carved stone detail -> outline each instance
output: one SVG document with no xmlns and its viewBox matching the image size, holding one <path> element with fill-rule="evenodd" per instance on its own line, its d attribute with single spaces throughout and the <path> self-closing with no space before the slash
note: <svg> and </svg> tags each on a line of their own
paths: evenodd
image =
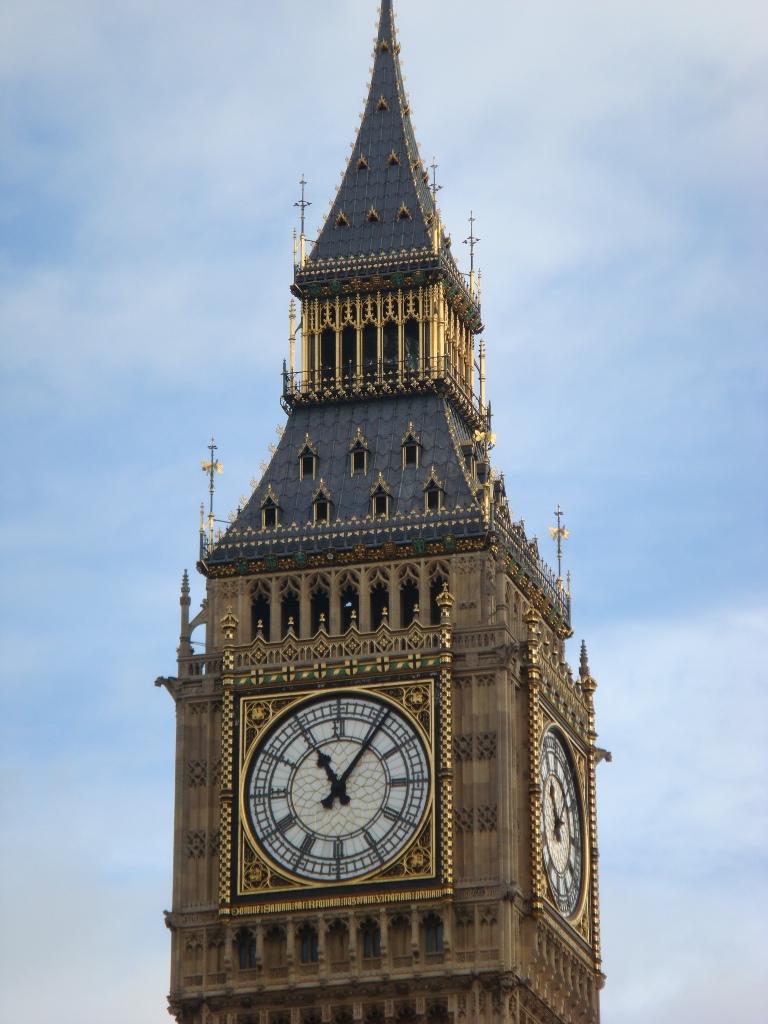
<svg viewBox="0 0 768 1024">
<path fill-rule="evenodd" d="M 194 788 L 206 786 L 208 778 L 208 766 L 206 760 L 202 759 L 200 760 L 193 760 L 188 763 L 187 768 L 187 781 L 188 785 Z"/>
<path fill-rule="evenodd" d="M 207 846 L 207 834 L 205 830 L 199 829 L 195 829 L 187 832 L 186 839 L 186 848 L 187 856 L 191 858 L 198 858 L 202 857 L 206 854 Z"/>
</svg>

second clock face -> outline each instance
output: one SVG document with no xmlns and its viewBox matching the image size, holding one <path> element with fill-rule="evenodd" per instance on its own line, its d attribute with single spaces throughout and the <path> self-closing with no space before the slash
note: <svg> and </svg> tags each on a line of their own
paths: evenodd
<svg viewBox="0 0 768 1024">
<path fill-rule="evenodd" d="M 299 878 L 329 883 L 359 879 L 385 866 L 399 854 L 418 830 L 429 804 L 430 774 L 428 755 L 418 729 L 398 708 L 361 691 L 309 699 L 285 714 L 255 750 L 246 779 L 246 806 L 255 838 L 266 854 L 278 865 Z"/>
<path fill-rule="evenodd" d="M 578 905 L 582 887 L 583 846 L 581 813 L 577 779 L 568 753 L 559 735 L 550 729 L 543 738 L 540 762 L 540 780 L 542 788 L 541 825 L 544 865 L 556 905 L 563 915 L 572 916 Z"/>
</svg>

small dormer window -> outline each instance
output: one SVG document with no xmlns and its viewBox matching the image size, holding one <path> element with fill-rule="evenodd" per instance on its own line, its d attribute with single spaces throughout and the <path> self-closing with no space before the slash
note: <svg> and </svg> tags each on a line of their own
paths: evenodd
<svg viewBox="0 0 768 1024">
<path fill-rule="evenodd" d="M 384 479 L 382 474 L 379 471 L 378 479 L 371 491 L 371 514 L 376 518 L 382 518 L 386 517 L 390 514 L 391 492 L 389 487 Z"/>
<path fill-rule="evenodd" d="M 372 512 L 375 517 L 385 517 L 388 515 L 389 507 L 389 497 L 382 489 L 373 494 L 373 503 Z"/>
<path fill-rule="evenodd" d="M 314 516 L 315 522 L 327 522 L 329 518 L 329 503 L 327 499 L 323 497 L 318 497 L 314 503 Z"/>
<path fill-rule="evenodd" d="M 299 452 L 299 477 L 301 480 L 308 479 L 315 479 L 317 468 L 317 450 L 307 434 L 304 443 Z"/>
<path fill-rule="evenodd" d="M 261 504 L 262 529 L 274 529 L 280 524 L 280 507 L 275 493 L 270 485 L 264 498 Z"/>
<path fill-rule="evenodd" d="M 264 529 L 272 529 L 276 527 L 278 522 L 278 510 L 274 503 L 268 500 L 262 508 L 262 525 Z"/>
<path fill-rule="evenodd" d="M 441 510 L 443 506 L 444 489 L 442 483 L 437 477 L 434 466 L 432 466 L 428 477 L 424 487 L 424 503 L 425 511 L 430 512 L 437 512 Z"/>
<path fill-rule="evenodd" d="M 350 476 L 365 475 L 368 469 L 368 457 L 369 451 L 368 444 L 364 436 L 360 427 L 358 427 L 356 434 L 349 447 L 350 459 Z"/>
<path fill-rule="evenodd" d="M 414 424 L 410 422 L 407 430 L 402 439 L 403 463 L 403 468 L 417 468 L 420 463 L 420 457 L 421 441 L 414 429 Z"/>
<path fill-rule="evenodd" d="M 316 523 L 328 523 L 330 520 L 330 493 L 321 479 L 320 485 L 313 499 L 313 521 Z"/>
<path fill-rule="evenodd" d="M 425 488 L 425 509 L 428 511 L 439 511 L 441 506 L 441 492 L 439 488 L 436 484 L 432 483 Z"/>
</svg>

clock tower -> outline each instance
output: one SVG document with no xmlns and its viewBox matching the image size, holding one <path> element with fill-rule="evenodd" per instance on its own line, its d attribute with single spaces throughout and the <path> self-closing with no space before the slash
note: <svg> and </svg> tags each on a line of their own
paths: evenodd
<svg viewBox="0 0 768 1024">
<path fill-rule="evenodd" d="M 503 479 L 491 466 L 491 411 L 486 399 L 480 299 L 475 276 L 459 270 L 435 201 L 437 189 L 418 151 L 404 87 L 391 0 L 382 0 L 369 93 L 354 147 L 326 222 L 312 243 L 301 232 L 291 290 L 290 351 L 281 382 L 286 424 L 262 480 L 224 533 L 201 527 L 199 569 L 207 584 L 201 612 L 191 617 L 189 580 L 183 577 L 177 675 L 157 680 L 173 695 L 177 716 L 173 902 L 165 920 L 172 934 L 170 1013 L 183 1024 L 586 1024 L 598 1021 L 601 982 L 596 833 L 594 684 L 584 646 L 576 675 L 565 662 L 565 641 L 571 636 L 570 595 L 510 513 Z M 194 651 L 192 633 L 205 629 L 205 652 Z"/>
</svg>

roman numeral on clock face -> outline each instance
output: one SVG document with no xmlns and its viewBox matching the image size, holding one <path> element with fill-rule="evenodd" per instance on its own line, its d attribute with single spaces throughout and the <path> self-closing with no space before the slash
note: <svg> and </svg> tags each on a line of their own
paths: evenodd
<svg viewBox="0 0 768 1024">
<path fill-rule="evenodd" d="M 305 856 L 310 854 L 316 841 L 314 836 L 307 834 L 301 844 L 300 849 L 301 854 Z"/>
<path fill-rule="evenodd" d="M 278 831 L 284 834 L 294 823 L 295 819 L 292 814 L 289 813 L 276 823 L 276 827 Z"/>
</svg>

